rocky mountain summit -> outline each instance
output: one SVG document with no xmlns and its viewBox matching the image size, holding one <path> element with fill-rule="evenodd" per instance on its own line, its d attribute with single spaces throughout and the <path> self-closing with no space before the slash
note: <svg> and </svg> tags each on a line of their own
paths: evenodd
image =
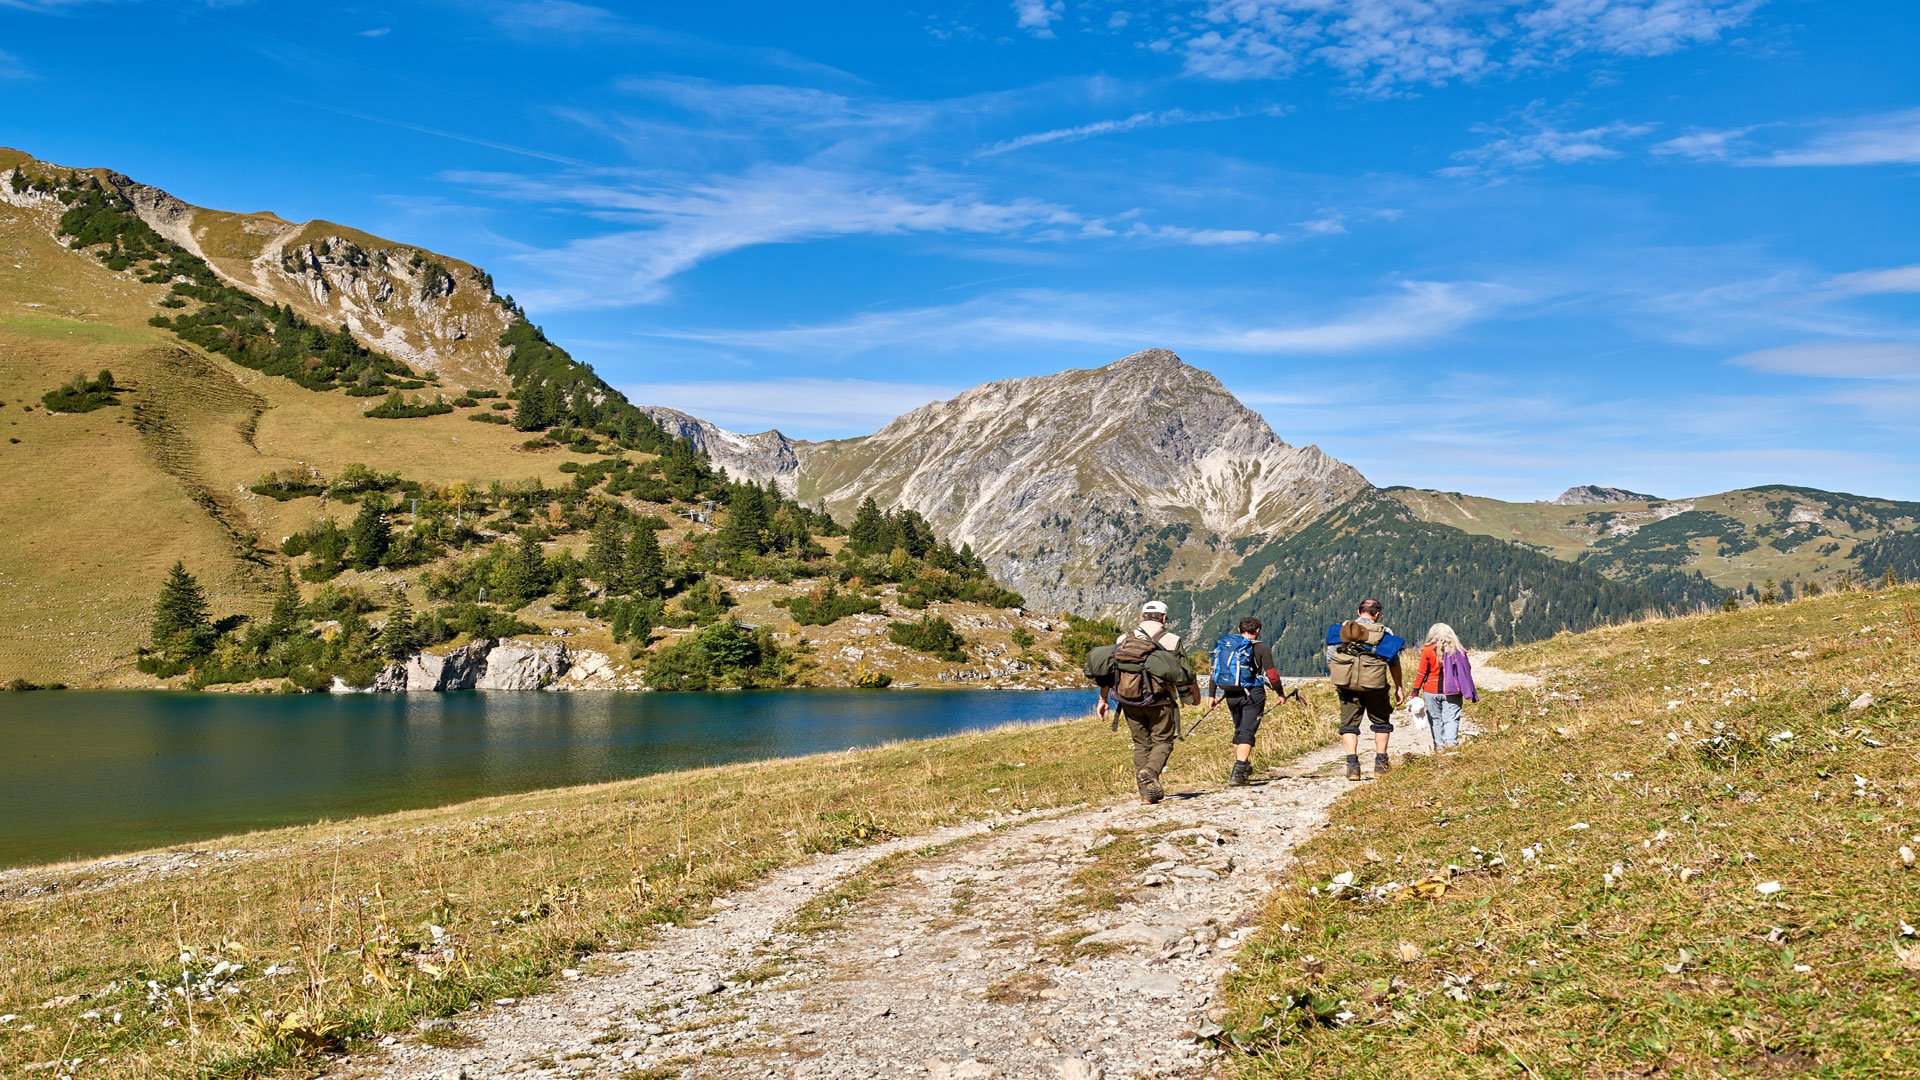
<svg viewBox="0 0 1920 1080">
<path fill-rule="evenodd" d="M 869 437 L 797 445 L 797 497 L 846 514 L 866 498 L 919 511 L 956 544 L 969 543 L 984 557 L 995 574 L 1040 608 L 1088 611 L 1132 602 L 1162 579 L 1210 580 L 1239 561 L 1232 540 L 1296 530 L 1368 485 L 1359 472 L 1313 447 L 1291 447 L 1209 373 L 1190 366 L 1169 350 L 1149 348 L 1101 368 L 993 382 L 907 413 Z"/>
<path fill-rule="evenodd" d="M 1569 506 L 1588 505 L 1604 505 L 1620 503 L 1660 501 L 1660 497 L 1630 491 L 1622 488 L 1593 485 L 1579 485 L 1568 489 L 1553 501 L 1553 505 Z"/>
<path fill-rule="evenodd" d="M 327 221 L 290 222 L 271 212 L 238 213 L 198 206 L 109 169 L 51 169 L 90 177 L 125 197 L 142 219 L 158 233 L 204 260 L 223 280 L 269 302 L 288 305 L 304 317 L 326 328 L 344 325 L 365 344 L 463 387 L 503 389 L 512 382 L 505 370 L 507 351 L 497 343 L 514 316 L 494 293 L 491 275 L 463 261 Z M 0 146 L 0 202 L 44 212 L 49 228 L 64 207 L 55 194 L 9 183 L 37 161 L 26 153 Z"/>
<path fill-rule="evenodd" d="M 755 434 L 735 433 L 678 410 L 662 406 L 639 406 L 669 434 L 686 438 L 707 455 L 714 465 L 724 468 L 735 481 L 749 481 L 763 485 L 771 481 L 783 495 L 792 496 L 797 485 L 799 464 L 796 448 L 802 445 L 776 430 Z"/>
</svg>

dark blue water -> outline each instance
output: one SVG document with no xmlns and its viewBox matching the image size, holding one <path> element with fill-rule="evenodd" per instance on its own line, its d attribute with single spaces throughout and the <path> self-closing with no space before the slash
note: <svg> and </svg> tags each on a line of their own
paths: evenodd
<svg viewBox="0 0 1920 1080">
<path fill-rule="evenodd" d="M 801 690 L 709 693 L 571 693 L 493 692 L 267 696 L 138 692 L 0 693 L 0 865 L 20 865 L 180 843 L 254 829 L 441 804 L 482 796 L 617 779 L 736 761 L 794 756 L 1086 713 L 1093 695 L 1083 692 Z"/>
</svg>

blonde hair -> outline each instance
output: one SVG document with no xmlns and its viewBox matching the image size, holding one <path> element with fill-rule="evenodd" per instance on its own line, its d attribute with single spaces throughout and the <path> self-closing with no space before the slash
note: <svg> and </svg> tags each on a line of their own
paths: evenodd
<svg viewBox="0 0 1920 1080">
<path fill-rule="evenodd" d="M 1444 623 L 1436 623 L 1431 626 L 1426 636 L 1424 644 L 1436 646 L 1436 654 L 1443 657 L 1450 653 L 1464 650 L 1462 644 L 1451 626 Z"/>
</svg>

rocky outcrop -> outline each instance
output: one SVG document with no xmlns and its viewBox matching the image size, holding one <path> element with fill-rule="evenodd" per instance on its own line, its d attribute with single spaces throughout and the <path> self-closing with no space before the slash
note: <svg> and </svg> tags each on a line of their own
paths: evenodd
<svg viewBox="0 0 1920 1080">
<path fill-rule="evenodd" d="M 422 651 L 402 661 L 391 662 L 373 679 L 372 691 L 537 690 L 550 686 L 567 674 L 572 662 L 564 643 L 527 644 L 482 638 L 442 656 Z M 355 689 L 336 682 L 335 691 Z"/>
<path fill-rule="evenodd" d="M 1600 505 L 1620 503 L 1660 501 L 1660 497 L 1634 492 L 1621 488 L 1592 485 L 1580 485 L 1568 489 L 1553 501 L 1553 505 Z"/>
<path fill-rule="evenodd" d="M 670 435 L 686 438 L 707 455 L 714 465 L 724 468 L 733 480 L 765 484 L 771 480 L 781 493 L 791 497 L 797 487 L 799 462 L 795 447 L 800 445 L 776 430 L 750 435 L 732 432 L 681 411 L 661 406 L 639 406 Z"/>
</svg>

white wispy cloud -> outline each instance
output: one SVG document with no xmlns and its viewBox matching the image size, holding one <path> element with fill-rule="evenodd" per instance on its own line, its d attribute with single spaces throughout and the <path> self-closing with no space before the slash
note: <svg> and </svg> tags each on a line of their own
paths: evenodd
<svg viewBox="0 0 1920 1080">
<path fill-rule="evenodd" d="M 1897 293 L 1920 293 L 1920 264 L 1885 269 L 1853 272 L 1837 275 L 1828 282 L 1822 291 L 1833 295 L 1849 296 Z"/>
<path fill-rule="evenodd" d="M 1050 25 L 1064 16 L 1065 6 L 1062 0 L 1013 0 L 1012 7 L 1016 17 L 1016 26 L 1027 31 L 1036 38 L 1051 39 L 1056 37 Z"/>
<path fill-rule="evenodd" d="M 782 49 L 732 45 L 639 22 L 613 10 L 572 0 L 524 0 L 496 8 L 492 21 L 506 32 L 521 37 L 559 38 L 600 44 L 619 42 L 642 45 L 685 55 L 703 55 L 745 60 L 770 66 L 855 81 L 848 73 Z"/>
<path fill-rule="evenodd" d="M 373 38 L 377 38 L 387 36 L 391 31 L 391 27 L 379 27 L 365 30 L 358 32 L 358 36 Z"/>
<path fill-rule="evenodd" d="M 1342 313 L 1328 318 L 1255 322 L 1219 317 L 1175 298 L 1071 293 L 1049 290 L 999 291 L 956 304 L 889 312 L 869 312 L 844 320 L 815 325 L 758 330 L 673 331 L 660 336 L 785 353 L 850 354 L 881 347 L 914 346 L 947 349 L 1002 343 L 1100 345 L 1132 351 L 1149 345 L 1263 355 L 1330 355 L 1436 340 L 1528 298 L 1521 289 L 1493 283 L 1409 281 L 1384 294 L 1351 302 Z"/>
<path fill-rule="evenodd" d="M 1820 121 L 1809 124 L 1771 124 L 1695 132 L 1656 145 L 1655 153 L 1748 167 L 1829 167 L 1920 163 L 1920 107 L 1853 119 Z M 1812 129 L 1812 134 L 1795 145 L 1757 146 L 1751 134 L 1764 128 L 1785 132 Z"/>
<path fill-rule="evenodd" d="M 1616 144 L 1622 141 L 1638 138 L 1656 129 L 1654 124 L 1619 121 L 1581 128 L 1562 128 L 1555 119 L 1555 112 L 1536 101 L 1497 124 L 1475 124 L 1472 131 L 1491 138 L 1480 145 L 1453 153 L 1451 157 L 1462 164 L 1438 170 L 1440 176 L 1473 177 L 1538 169 L 1548 165 L 1580 164 L 1620 157 L 1623 152 Z"/>
<path fill-rule="evenodd" d="M 15 56 L 0 49 L 0 79 L 18 79 L 31 78 L 32 74 Z"/>
<path fill-rule="evenodd" d="M 560 249 L 525 257 L 560 283 L 529 295 L 544 305 L 563 307 L 616 306 L 654 301 L 663 295 L 666 281 L 704 261 L 746 247 L 856 235 L 958 234 L 1004 236 L 1052 231 L 1069 236 L 1090 224 L 1072 209 L 1038 200 L 993 201 L 936 177 L 890 178 L 871 173 L 782 165 L 737 176 L 681 181 L 644 175 L 622 178 L 583 176 L 551 180 L 503 174 L 451 173 L 449 179 L 483 188 L 509 199 L 584 209 L 597 219 L 639 227 L 577 240 Z"/>
<path fill-rule="evenodd" d="M 1286 112 L 1281 106 L 1268 106 L 1256 109 L 1238 109 L 1219 111 L 1193 112 L 1181 108 L 1139 112 L 1122 119 L 1091 122 L 1086 124 L 1031 133 L 998 142 L 980 150 L 976 156 L 992 156 L 1050 143 L 1071 142 L 1148 128 L 1216 122 L 1254 116 L 1278 116 Z"/>
<path fill-rule="evenodd" d="M 1920 378 L 1920 345 L 1901 343 L 1824 342 L 1779 347 L 1752 352 L 1732 358 L 1728 363 L 1762 372 L 1832 378 L 1912 380 Z"/>
<path fill-rule="evenodd" d="M 634 403 L 670 406 L 733 430 L 756 432 L 775 427 L 788 434 L 812 439 L 871 433 L 898 416 L 927 403 L 952 397 L 964 388 L 926 384 L 870 380 L 798 377 L 794 378 L 690 381 L 631 384 L 619 387 Z"/>
<path fill-rule="evenodd" d="M 1158 51 L 1179 51 L 1190 75 L 1219 80 L 1278 79 L 1309 65 L 1323 65 L 1369 93 L 1393 93 L 1403 88 L 1476 80 L 1497 72 L 1521 71 L 1562 64 L 1579 56 L 1654 56 L 1716 41 L 1751 17 L 1761 0 L 1208 0 L 1192 5 L 1192 18 L 1172 20 L 1165 34 L 1141 43 Z"/>
</svg>

